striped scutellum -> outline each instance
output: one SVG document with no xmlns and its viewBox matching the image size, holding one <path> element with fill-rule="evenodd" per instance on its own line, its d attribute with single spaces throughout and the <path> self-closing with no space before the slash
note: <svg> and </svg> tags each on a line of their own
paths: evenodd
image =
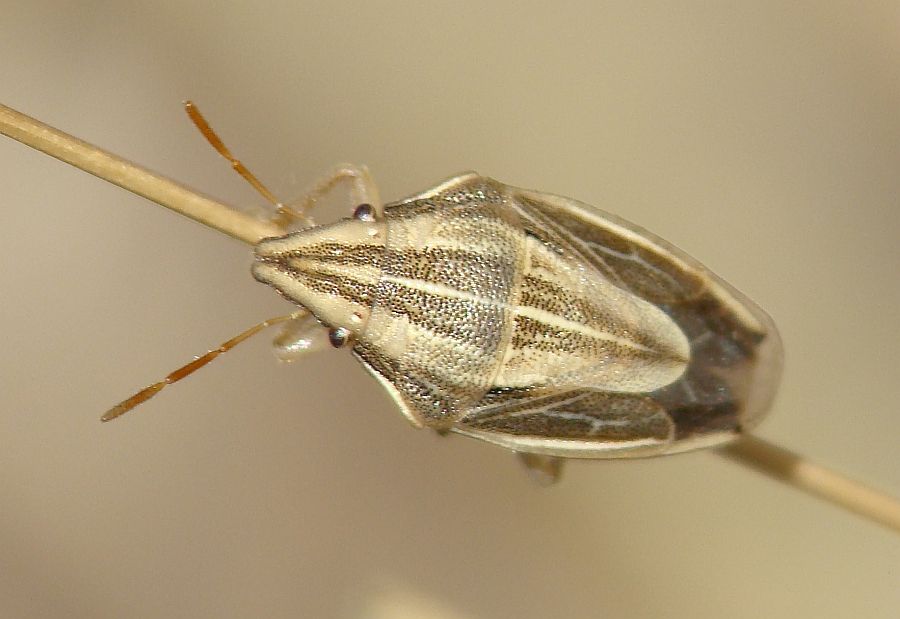
<svg viewBox="0 0 900 619">
<path fill-rule="evenodd" d="M 546 467 L 545 457 L 611 458 L 666 454 L 724 442 L 756 424 L 770 405 L 780 375 L 781 345 L 773 322 L 761 309 L 683 252 L 642 229 L 577 201 L 509 186 L 469 172 L 427 191 L 379 209 L 359 208 L 355 217 L 261 241 L 256 247 L 255 278 L 270 285 L 330 329 L 332 344 L 347 344 L 363 365 L 383 384 L 412 425 L 471 436 L 530 455 L 528 462 Z M 307 338 L 308 329 L 300 325 L 292 331 Z"/>
</svg>

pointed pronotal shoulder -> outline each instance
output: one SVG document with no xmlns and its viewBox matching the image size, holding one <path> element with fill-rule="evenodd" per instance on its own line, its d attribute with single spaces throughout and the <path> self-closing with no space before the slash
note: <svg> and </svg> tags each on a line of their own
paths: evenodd
<svg viewBox="0 0 900 619">
<path fill-rule="evenodd" d="M 444 193 L 485 180 L 481 175 L 474 171 L 466 171 L 450 177 L 430 188 L 399 200 L 396 204 L 401 204 L 421 200 L 432 199 L 439 196 Z"/>
</svg>

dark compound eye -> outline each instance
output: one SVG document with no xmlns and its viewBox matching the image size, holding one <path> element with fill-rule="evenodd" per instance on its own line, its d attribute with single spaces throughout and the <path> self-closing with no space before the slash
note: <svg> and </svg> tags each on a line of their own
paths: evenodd
<svg viewBox="0 0 900 619">
<path fill-rule="evenodd" d="M 328 335 L 330 344 L 336 348 L 340 348 L 347 344 L 350 338 L 350 332 L 348 329 L 341 327 L 330 329 Z"/>
<path fill-rule="evenodd" d="M 365 203 L 356 207 L 353 213 L 353 217 L 358 220 L 366 222 L 370 222 L 375 221 L 375 209 L 371 204 Z"/>
</svg>

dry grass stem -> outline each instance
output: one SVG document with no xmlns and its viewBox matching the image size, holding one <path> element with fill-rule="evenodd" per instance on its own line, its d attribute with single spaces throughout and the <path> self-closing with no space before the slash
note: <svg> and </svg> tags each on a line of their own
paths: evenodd
<svg viewBox="0 0 900 619">
<path fill-rule="evenodd" d="M 900 533 L 900 501 L 872 488 L 812 462 L 797 454 L 755 436 L 747 436 L 718 450 L 720 454 L 736 462 L 747 466 L 799 489 L 843 507 Z"/>
<path fill-rule="evenodd" d="M 281 235 L 282 231 L 273 224 L 256 219 L 186 187 L 172 180 L 134 164 L 0 104 L 0 132 L 27 145 L 128 190 L 248 244 L 255 244 L 262 238 Z"/>
</svg>

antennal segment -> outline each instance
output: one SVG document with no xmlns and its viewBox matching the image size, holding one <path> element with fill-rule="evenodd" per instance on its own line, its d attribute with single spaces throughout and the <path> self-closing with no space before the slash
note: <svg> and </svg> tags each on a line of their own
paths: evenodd
<svg viewBox="0 0 900 619">
<path fill-rule="evenodd" d="M 252 185 L 256 191 L 277 208 L 284 209 L 283 205 L 249 170 L 241 161 L 234 157 L 221 139 L 211 127 L 194 103 L 189 100 L 184 102 L 184 109 L 197 128 L 214 149 L 222 156 L 229 161 L 233 169 Z"/>
<path fill-rule="evenodd" d="M 269 319 L 261 322 L 223 343 L 219 347 L 208 352 L 172 372 L 161 380 L 141 390 L 110 409 L 101 417 L 101 421 L 105 422 L 115 419 L 153 397 L 165 387 L 186 377 L 207 364 L 216 358 L 269 326 L 306 316 L 307 312 L 301 311 L 292 314 Z"/>
</svg>

